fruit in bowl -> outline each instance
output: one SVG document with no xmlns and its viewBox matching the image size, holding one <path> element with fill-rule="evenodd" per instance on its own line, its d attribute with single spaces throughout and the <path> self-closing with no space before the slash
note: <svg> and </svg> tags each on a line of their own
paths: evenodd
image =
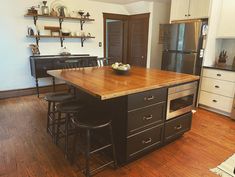
<svg viewBox="0 0 235 177">
<path fill-rule="evenodd" d="M 116 62 L 117 63 L 112 64 L 112 69 L 118 74 L 122 74 L 120 75 L 127 74 L 131 68 L 129 64 L 125 64 Z"/>
</svg>

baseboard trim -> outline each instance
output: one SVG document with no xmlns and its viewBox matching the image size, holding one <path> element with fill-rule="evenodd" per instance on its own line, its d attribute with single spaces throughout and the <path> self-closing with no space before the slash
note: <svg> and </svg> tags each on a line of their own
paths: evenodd
<svg viewBox="0 0 235 177">
<path fill-rule="evenodd" d="M 37 93 L 36 87 L 33 88 L 21 89 L 20 89 L 5 91 L 0 91 L 0 99 L 12 98 L 17 97 L 23 96 L 36 95 Z M 48 92 L 52 92 L 53 90 L 52 86 L 42 86 L 44 87 L 39 87 L 40 94 L 46 93 Z M 55 86 L 56 90 L 56 91 L 60 91 L 67 90 L 68 88 L 66 84 L 58 84 Z"/>
</svg>

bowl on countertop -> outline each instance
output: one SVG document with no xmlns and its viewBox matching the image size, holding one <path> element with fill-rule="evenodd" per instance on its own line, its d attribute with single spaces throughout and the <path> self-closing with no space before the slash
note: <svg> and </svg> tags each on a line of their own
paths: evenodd
<svg viewBox="0 0 235 177">
<path fill-rule="evenodd" d="M 115 62 L 117 63 L 112 64 L 112 68 L 116 74 L 121 75 L 123 75 L 128 74 L 131 68 L 129 64 L 125 64 L 119 63 Z"/>
</svg>

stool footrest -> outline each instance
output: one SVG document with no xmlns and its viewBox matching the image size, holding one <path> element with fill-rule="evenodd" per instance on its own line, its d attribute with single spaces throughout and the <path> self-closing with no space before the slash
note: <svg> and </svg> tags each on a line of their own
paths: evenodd
<svg viewBox="0 0 235 177">
<path fill-rule="evenodd" d="M 101 165 L 101 166 L 94 169 L 90 170 L 90 174 L 93 175 L 95 174 L 107 166 L 108 166 L 115 163 L 114 161 L 109 161 L 111 162 L 108 162 L 103 165 Z M 82 171 L 86 176 L 86 170 L 84 170 L 86 169 L 82 170 Z"/>
<path fill-rule="evenodd" d="M 107 144 L 109 145 L 106 145 L 102 147 L 92 151 L 89 153 L 92 154 L 98 152 L 104 149 L 108 148 L 112 146 L 112 144 Z"/>
</svg>

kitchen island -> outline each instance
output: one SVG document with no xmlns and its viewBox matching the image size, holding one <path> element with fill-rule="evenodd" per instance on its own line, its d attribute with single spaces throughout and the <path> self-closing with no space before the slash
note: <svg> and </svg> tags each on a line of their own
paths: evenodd
<svg viewBox="0 0 235 177">
<path fill-rule="evenodd" d="M 191 111 L 176 117 L 173 119 L 167 120 L 166 115 L 167 108 L 168 88 L 175 86 L 198 81 L 199 77 L 196 76 L 171 72 L 137 67 L 133 67 L 128 75 L 118 75 L 113 71 L 111 67 L 105 66 L 107 67 L 95 67 L 59 70 L 48 71 L 48 74 L 65 81 L 78 89 L 81 98 L 85 98 L 87 103 L 92 103 L 93 110 L 94 109 L 105 111 L 106 115 L 110 115 L 113 123 L 114 137 L 118 162 L 120 164 L 126 163 L 141 156 L 146 153 L 174 140 L 190 129 L 192 116 Z M 98 115 L 94 115 L 94 119 L 103 119 Z"/>
</svg>

